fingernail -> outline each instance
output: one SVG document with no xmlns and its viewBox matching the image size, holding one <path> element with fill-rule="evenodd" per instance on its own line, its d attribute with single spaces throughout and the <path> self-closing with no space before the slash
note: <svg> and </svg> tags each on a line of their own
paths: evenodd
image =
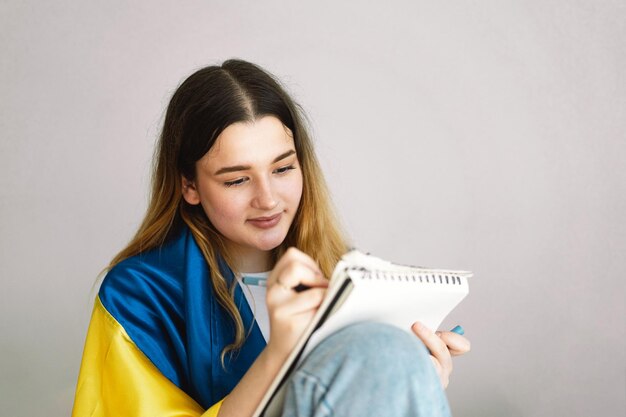
<svg viewBox="0 0 626 417">
<path fill-rule="evenodd" d="M 458 325 L 449 331 L 456 333 L 460 335 L 464 335 L 465 332 L 462 326 Z"/>
</svg>

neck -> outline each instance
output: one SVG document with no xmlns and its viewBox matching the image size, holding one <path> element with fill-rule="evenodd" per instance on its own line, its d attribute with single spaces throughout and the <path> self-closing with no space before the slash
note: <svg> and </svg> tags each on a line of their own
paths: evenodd
<svg viewBox="0 0 626 417">
<path fill-rule="evenodd" d="M 255 249 L 233 248 L 231 252 L 233 256 L 233 265 L 237 272 L 242 273 L 250 273 L 263 272 L 271 270 L 273 266 L 272 263 L 272 256 L 271 251 L 263 251 Z"/>
</svg>

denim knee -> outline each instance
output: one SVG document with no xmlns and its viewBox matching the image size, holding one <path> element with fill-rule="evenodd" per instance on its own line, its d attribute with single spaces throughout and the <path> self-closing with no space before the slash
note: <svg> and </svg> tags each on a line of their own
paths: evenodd
<svg viewBox="0 0 626 417">
<path fill-rule="evenodd" d="M 398 417 L 449 416 L 449 408 L 438 377 L 430 359 L 428 350 L 416 335 L 393 326 L 379 323 L 368 322 L 348 326 L 332 334 L 313 349 L 289 381 L 283 417 L 294 417 L 359 416 L 363 417 L 389 415 Z"/>
<path fill-rule="evenodd" d="M 311 353 L 310 361 L 314 362 L 311 366 L 317 367 L 326 362 L 345 362 L 367 364 L 368 368 L 377 372 L 387 372 L 395 374 L 400 371 L 405 371 L 432 366 L 427 349 L 416 335 L 388 324 L 372 322 L 364 322 L 348 326 L 334 333 L 321 342 Z M 309 359 L 305 359 L 305 366 Z"/>
</svg>

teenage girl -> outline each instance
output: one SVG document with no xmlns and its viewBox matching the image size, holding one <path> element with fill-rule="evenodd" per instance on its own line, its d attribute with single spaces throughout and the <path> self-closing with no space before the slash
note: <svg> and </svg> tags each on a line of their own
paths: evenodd
<svg viewBox="0 0 626 417">
<path fill-rule="evenodd" d="M 348 247 L 333 213 L 327 188 L 299 107 L 270 74 L 252 63 L 231 59 L 220 65 L 200 69 L 184 81 L 171 98 L 155 155 L 151 196 L 145 218 L 131 242 L 112 260 L 98 294 L 89 326 L 72 416 L 241 416 L 251 416 L 268 386 L 320 304 L 335 264 Z M 450 415 L 444 392 L 452 367 L 451 356 L 469 351 L 469 340 L 453 332 L 433 332 L 416 322 L 412 334 L 386 325 L 370 323 L 350 326 L 327 338 L 313 350 L 290 380 L 283 416 L 427 416 Z M 311 287 L 305 291 L 294 291 L 299 284 Z"/>
</svg>

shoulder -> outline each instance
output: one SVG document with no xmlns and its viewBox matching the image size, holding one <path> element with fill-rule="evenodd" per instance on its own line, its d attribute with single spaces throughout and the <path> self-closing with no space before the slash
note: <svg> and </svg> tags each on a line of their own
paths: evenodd
<svg viewBox="0 0 626 417">
<path fill-rule="evenodd" d="M 188 290 L 189 275 L 195 275 L 197 271 L 189 269 L 187 265 L 191 250 L 185 232 L 160 247 L 150 250 L 124 260 L 111 269 L 105 277 L 99 290 L 98 297 L 106 313 L 120 325 L 120 329 L 127 334 L 130 340 L 166 377 L 180 387 L 186 371 L 180 366 L 184 362 L 185 352 L 184 341 L 186 317 L 186 307 L 185 294 Z"/>
<path fill-rule="evenodd" d="M 184 234 L 169 241 L 164 245 L 126 259 L 116 265 L 107 273 L 100 287 L 98 295 L 105 309 L 126 328 L 130 321 L 137 321 L 141 322 L 146 314 L 153 315 L 154 311 L 166 312 L 173 315 L 180 314 L 186 273 L 185 262 L 186 251 L 185 238 Z"/>
</svg>

